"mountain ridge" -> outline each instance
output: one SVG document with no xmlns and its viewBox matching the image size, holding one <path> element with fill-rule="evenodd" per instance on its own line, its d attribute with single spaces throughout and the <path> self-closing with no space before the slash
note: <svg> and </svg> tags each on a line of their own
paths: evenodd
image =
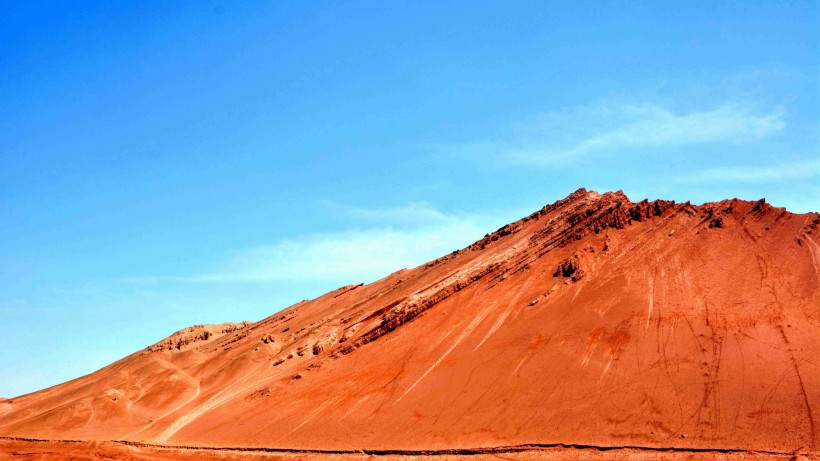
<svg viewBox="0 0 820 461">
<path fill-rule="evenodd" d="M 817 240 L 818 213 L 794 214 L 764 202 L 732 199 L 698 205 L 662 200 L 631 202 L 622 191 L 603 193 L 583 189 L 501 228 L 470 245 L 412 269 L 403 269 L 372 283 L 345 286 L 239 328 L 201 339 L 206 329 L 185 329 L 90 375 L 11 400 L 11 409 L 0 416 L 1 435 L 225 446 L 402 449 L 541 443 L 662 446 L 783 451 L 817 446 L 816 410 L 819 406 L 820 372 L 811 359 L 820 325 L 818 286 L 820 255 Z"/>
</svg>

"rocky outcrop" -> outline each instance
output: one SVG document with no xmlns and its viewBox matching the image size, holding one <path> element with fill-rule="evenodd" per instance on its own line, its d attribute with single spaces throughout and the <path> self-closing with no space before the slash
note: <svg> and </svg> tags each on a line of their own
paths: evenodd
<svg viewBox="0 0 820 461">
<path fill-rule="evenodd" d="M 405 324 L 411 321 L 427 310 L 454 294 L 469 286 L 499 268 L 500 264 L 496 263 L 491 264 L 469 271 L 441 284 L 437 284 L 422 291 L 407 299 L 391 304 L 388 308 L 377 311 L 382 313 L 380 323 L 340 351 L 343 354 L 347 354 L 359 347 L 371 342 Z"/>
<path fill-rule="evenodd" d="M 329 331 L 323 335 L 314 343 L 312 347 L 312 351 L 313 355 L 317 355 L 334 345 L 337 342 L 339 330 L 334 328 Z"/>
<path fill-rule="evenodd" d="M 599 194 L 580 189 L 563 200 L 555 203 L 532 215 L 527 219 L 537 219 L 546 214 L 554 217 L 545 222 L 542 228 L 533 233 L 530 238 L 531 243 L 540 248 L 537 258 L 553 250 L 566 246 L 589 235 L 622 230 L 630 226 L 666 216 L 687 206 L 687 204 L 676 205 L 674 201 L 656 200 L 651 202 L 646 200 L 633 204 L 621 191 Z"/>
<path fill-rule="evenodd" d="M 148 347 L 145 351 L 149 353 L 174 350 L 178 351 L 187 349 L 196 345 L 200 345 L 212 341 L 225 335 L 242 329 L 250 325 L 250 322 L 242 322 L 238 323 L 230 323 L 218 324 L 198 325 L 192 326 L 176 332 L 163 340 Z"/>
<path fill-rule="evenodd" d="M 468 249 L 474 251 L 483 250 L 490 244 L 499 240 L 499 239 L 518 232 L 522 229 L 521 225 L 514 223 L 503 226 L 494 232 L 487 234 L 480 240 L 469 246 Z"/>
<path fill-rule="evenodd" d="M 578 255 L 574 255 L 566 259 L 559 264 L 553 276 L 554 277 L 562 277 L 569 278 L 573 281 L 579 280 L 583 277 L 584 273 L 580 266 L 580 261 Z"/>
<path fill-rule="evenodd" d="M 268 334 L 264 336 L 259 340 L 265 344 L 270 344 L 275 342 L 275 338 L 270 334 Z"/>
</svg>

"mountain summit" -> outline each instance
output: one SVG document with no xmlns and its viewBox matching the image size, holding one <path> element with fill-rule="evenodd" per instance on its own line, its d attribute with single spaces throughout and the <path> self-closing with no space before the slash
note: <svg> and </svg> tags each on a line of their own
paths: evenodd
<svg viewBox="0 0 820 461">
<path fill-rule="evenodd" d="M 820 437 L 820 254 L 818 213 L 794 214 L 761 201 L 727 200 L 699 205 L 660 200 L 633 203 L 622 193 L 580 190 L 490 234 L 469 246 L 413 269 L 403 269 L 369 285 L 351 285 L 294 305 L 258 322 L 191 327 L 87 376 L 25 396 L 0 401 L 0 435 L 46 439 L 121 440 L 170 445 L 351 450 L 445 450 L 453 448 L 551 444 L 659 449 L 738 450 L 778 453 L 818 449 Z"/>
</svg>

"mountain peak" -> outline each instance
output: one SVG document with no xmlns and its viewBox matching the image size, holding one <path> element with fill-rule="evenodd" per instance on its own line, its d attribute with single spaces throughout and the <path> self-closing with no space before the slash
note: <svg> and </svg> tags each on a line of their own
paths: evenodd
<svg viewBox="0 0 820 461">
<path fill-rule="evenodd" d="M 684 449 L 747 450 L 778 453 L 818 446 L 812 404 L 820 399 L 820 373 L 812 354 L 819 348 L 820 273 L 819 214 L 793 214 L 760 201 L 727 200 L 699 205 L 662 200 L 632 202 L 622 191 L 601 193 L 582 189 L 490 234 L 466 248 L 367 285 L 350 285 L 292 306 L 255 323 L 194 326 L 85 377 L 4 403 L 0 434 L 36 438 L 110 439 L 193 446 L 305 448 L 333 450 L 444 450 L 456 447 L 551 443 Z"/>
</svg>

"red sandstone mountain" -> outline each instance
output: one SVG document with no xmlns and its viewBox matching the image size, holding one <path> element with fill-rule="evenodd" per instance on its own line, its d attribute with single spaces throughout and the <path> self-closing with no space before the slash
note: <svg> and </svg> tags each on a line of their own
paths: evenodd
<svg viewBox="0 0 820 461">
<path fill-rule="evenodd" d="M 797 214 L 759 202 L 729 200 L 697 206 L 664 201 L 631 203 L 622 192 L 600 194 L 583 190 L 504 227 L 472 245 L 414 269 L 401 270 L 371 284 L 347 286 L 310 301 L 301 302 L 257 323 L 194 326 L 87 376 L 25 396 L 0 401 L 0 435 L 46 439 L 125 440 L 171 445 L 356 450 L 434 450 L 526 444 L 689 449 L 772 455 L 802 451 L 816 454 L 820 443 L 820 217 L 817 213 Z"/>
</svg>

